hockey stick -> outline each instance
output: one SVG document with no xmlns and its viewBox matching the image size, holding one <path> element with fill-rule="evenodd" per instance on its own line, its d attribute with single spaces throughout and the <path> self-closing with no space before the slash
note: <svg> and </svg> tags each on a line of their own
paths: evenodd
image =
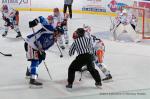
<svg viewBox="0 0 150 99">
<path fill-rule="evenodd" d="M 115 34 L 117 27 L 118 26 L 114 26 L 114 28 L 110 31 L 113 35 L 113 36 L 115 42 L 117 40 L 116 33 Z"/>
<path fill-rule="evenodd" d="M 56 43 L 60 53 L 60 57 L 63 57 L 62 51 L 61 50 L 56 40 Z"/>
<path fill-rule="evenodd" d="M 79 81 L 82 81 L 82 77 L 83 71 L 81 71 L 81 75 L 79 79 Z"/>
<path fill-rule="evenodd" d="M 110 31 L 113 35 L 114 40 L 116 40 L 116 36 L 115 31 L 116 31 L 116 27 L 113 22 L 111 17 L 109 16 L 111 22 L 112 28 L 112 30 L 110 25 Z"/>
<path fill-rule="evenodd" d="M 46 69 L 51 80 L 52 80 L 52 77 L 47 66 L 46 62 L 44 60 L 44 65 Z"/>
<path fill-rule="evenodd" d="M 112 25 L 114 26 L 111 16 L 109 16 L 109 18 L 111 22 Z"/>
<path fill-rule="evenodd" d="M 44 65 L 46 69 L 51 80 L 52 80 L 52 78 L 51 76 L 49 70 L 47 66 L 45 60 L 42 61 L 44 62 Z M 32 27 L 32 31 L 33 31 L 33 33 L 35 33 L 34 28 Z M 35 36 L 35 40 L 36 40 L 36 36 Z M 41 54 L 41 51 L 39 50 Z M 39 48 L 38 48 L 39 49 Z"/>
<path fill-rule="evenodd" d="M 111 16 L 108 15 L 108 16 L 110 20 L 110 22 L 112 26 L 112 30 L 111 27 L 110 25 L 110 27 L 109 31 L 112 33 L 114 41 L 115 39 L 116 41 L 116 35 L 115 30 L 116 32 L 116 26 L 115 26 L 111 17 Z"/>
<path fill-rule="evenodd" d="M 12 56 L 12 54 L 5 54 L 1 52 L 0 53 L 1 54 L 5 56 Z"/>
<path fill-rule="evenodd" d="M 83 72 L 87 71 L 87 67 L 85 68 L 81 68 L 80 72 L 81 74 L 80 79 L 79 77 L 79 81 L 82 81 L 83 73 Z"/>
</svg>

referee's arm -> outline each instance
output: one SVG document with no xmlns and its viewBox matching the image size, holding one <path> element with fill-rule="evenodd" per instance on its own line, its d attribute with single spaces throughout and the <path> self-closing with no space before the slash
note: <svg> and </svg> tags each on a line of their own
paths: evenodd
<svg viewBox="0 0 150 99">
<path fill-rule="evenodd" d="M 73 43 L 70 48 L 69 53 L 70 56 L 74 55 L 75 51 L 75 43 Z"/>
</svg>

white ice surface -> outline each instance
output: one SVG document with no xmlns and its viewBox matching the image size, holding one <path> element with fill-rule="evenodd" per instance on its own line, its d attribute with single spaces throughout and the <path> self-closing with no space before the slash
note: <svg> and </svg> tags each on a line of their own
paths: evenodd
<svg viewBox="0 0 150 99">
<path fill-rule="evenodd" d="M 67 83 L 67 70 L 71 62 L 76 56 L 70 57 L 68 55 L 68 47 L 63 51 L 64 57 L 62 58 L 59 57 L 60 54 L 58 50 L 56 44 L 46 52 L 47 54 L 46 62 L 50 71 L 53 80 L 51 81 L 43 64 L 43 62 L 39 67 L 39 81 L 43 82 L 44 85 L 42 89 L 30 89 L 28 84 L 28 80 L 25 79 L 25 75 L 26 69 L 30 64 L 26 59 L 24 48 L 24 41 L 19 39 L 13 39 L 16 35 L 15 31 L 10 30 L 6 38 L 2 38 L 1 35 L 3 33 L 3 29 L 0 30 L 0 51 L 4 53 L 10 53 L 14 56 L 10 57 L 7 57 L 0 55 L 0 79 L 1 77 L 0 84 L 0 99 L 52 99 L 57 98 L 61 99 L 61 98 L 65 99 L 76 98 L 80 99 L 79 97 L 85 98 L 87 99 L 92 98 L 96 98 L 94 99 L 100 98 L 100 93 L 119 92 L 127 92 L 134 91 L 136 92 L 140 90 L 149 90 L 150 86 L 150 81 L 149 77 L 150 73 L 150 41 L 142 41 L 141 43 L 123 42 L 116 42 L 109 40 L 111 34 L 109 34 L 110 22 L 110 18 L 106 16 L 82 15 L 73 15 L 73 19 L 69 20 L 69 28 L 70 44 L 72 41 L 72 34 L 76 29 L 84 24 L 90 25 L 92 29 L 92 33 L 103 39 L 106 46 L 105 60 L 104 60 L 110 70 L 113 77 L 113 82 L 103 83 L 103 89 L 97 89 L 94 84 L 94 80 L 90 77 L 88 73 L 83 73 L 83 80 L 79 83 L 80 74 L 76 73 L 76 78 L 73 87 L 72 92 L 67 91 L 65 87 Z M 41 15 L 46 17 L 49 13 L 45 12 L 20 12 L 20 29 L 22 33 L 23 37 L 25 37 L 33 31 L 28 28 L 28 22 L 33 19 Z M 3 27 L 3 22 L 0 18 L 0 27 Z M 100 71 L 102 78 L 105 77 Z M 107 98 L 106 96 L 102 99 Z M 38 26 L 35 30 L 39 28 Z M 148 95 L 150 93 L 145 93 Z"/>
</svg>

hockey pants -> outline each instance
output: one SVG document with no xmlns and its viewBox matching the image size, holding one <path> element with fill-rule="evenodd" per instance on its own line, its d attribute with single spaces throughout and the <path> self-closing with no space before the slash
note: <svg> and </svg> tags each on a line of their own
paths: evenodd
<svg viewBox="0 0 150 99">
<path fill-rule="evenodd" d="M 68 69 L 68 84 L 73 84 L 75 77 L 75 73 L 76 71 L 80 71 L 83 66 L 86 65 L 88 70 L 92 76 L 96 83 L 97 82 L 101 82 L 100 74 L 99 73 L 95 68 L 93 61 L 93 55 L 86 53 L 87 54 L 82 54 L 77 56 L 76 58 L 71 64 Z"/>
</svg>

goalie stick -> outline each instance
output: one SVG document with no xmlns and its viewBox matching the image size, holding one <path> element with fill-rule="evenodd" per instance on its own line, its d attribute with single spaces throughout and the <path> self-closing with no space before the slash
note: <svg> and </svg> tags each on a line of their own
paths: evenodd
<svg viewBox="0 0 150 99">
<path fill-rule="evenodd" d="M 110 32 L 112 33 L 114 41 L 118 38 L 116 38 L 116 33 L 115 33 L 118 26 L 117 26 L 114 24 L 112 19 L 111 16 L 108 16 L 110 20 L 111 25 L 110 28 Z M 112 29 L 111 27 L 112 25 Z"/>
<path fill-rule="evenodd" d="M 114 41 L 117 40 L 116 34 L 116 30 L 118 26 L 113 26 L 113 29 L 109 31 L 112 33 Z M 120 25 L 120 24 L 119 23 L 119 25 Z"/>
<path fill-rule="evenodd" d="M 1 52 L 0 53 L 1 54 L 5 56 L 12 56 L 12 54 L 5 54 Z"/>
</svg>

